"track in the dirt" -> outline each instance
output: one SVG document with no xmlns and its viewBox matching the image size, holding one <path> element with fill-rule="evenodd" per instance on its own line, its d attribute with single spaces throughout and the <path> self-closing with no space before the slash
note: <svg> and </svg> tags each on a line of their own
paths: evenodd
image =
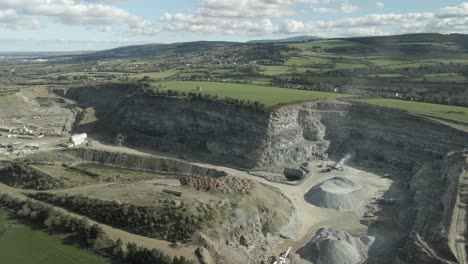
<svg viewBox="0 0 468 264">
<path fill-rule="evenodd" d="M 459 200 L 460 212 L 458 215 L 457 224 L 457 234 L 462 238 L 456 242 L 456 246 L 458 255 L 458 259 L 460 264 L 466 264 L 467 257 L 465 247 L 466 249 L 466 241 L 467 237 L 466 230 L 466 213 L 467 207 L 466 201 L 463 200 L 463 196 L 467 194 L 466 186 L 468 186 L 468 171 L 465 170 L 464 174 L 461 176 L 460 191 L 458 199 Z"/>
</svg>

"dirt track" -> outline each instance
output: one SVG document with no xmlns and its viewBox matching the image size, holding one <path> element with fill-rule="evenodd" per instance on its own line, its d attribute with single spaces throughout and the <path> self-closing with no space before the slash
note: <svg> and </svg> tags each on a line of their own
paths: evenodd
<svg viewBox="0 0 468 264">
<path fill-rule="evenodd" d="M 310 176 L 298 185 L 294 185 L 272 182 L 262 178 L 251 175 L 245 172 L 220 166 L 214 166 L 203 163 L 194 163 L 195 165 L 204 166 L 226 171 L 231 175 L 238 177 L 251 179 L 276 188 L 288 197 L 292 202 L 297 211 L 300 222 L 293 239 L 285 242 L 280 248 L 283 249 L 290 246 L 296 251 L 307 243 L 319 228 L 326 226 L 330 226 L 339 228 L 353 234 L 359 234 L 367 231 L 368 227 L 360 224 L 361 213 L 354 211 L 341 211 L 319 208 L 309 203 L 304 199 L 304 195 L 313 187 L 321 182 L 334 177 L 339 176 L 352 178 L 362 183 L 365 183 L 371 197 L 380 192 L 387 190 L 391 184 L 390 180 L 378 176 L 374 174 L 358 170 L 347 166 L 343 172 L 337 171 L 330 173 L 318 173 L 319 168 L 312 172 Z"/>
<path fill-rule="evenodd" d="M 304 199 L 304 195 L 313 187 L 325 180 L 338 176 L 349 178 L 355 180 L 368 188 L 369 196 L 372 197 L 388 189 L 391 184 L 391 180 L 377 176 L 377 175 L 345 166 L 345 171 L 334 171 L 330 173 L 319 173 L 319 167 L 311 172 L 307 178 L 297 185 L 286 184 L 268 181 L 262 178 L 254 176 L 242 171 L 226 167 L 196 162 L 190 162 L 192 164 L 226 171 L 233 176 L 251 179 L 279 190 L 290 199 L 297 211 L 297 215 L 300 222 L 292 239 L 286 241 L 282 244 L 277 246 L 279 251 L 290 246 L 296 251 L 306 244 L 320 227 L 331 226 L 358 236 L 366 232 L 368 227 L 363 225 L 359 221 L 363 212 L 351 211 L 341 211 L 319 208 L 309 203 Z M 161 240 L 153 239 L 138 235 L 133 234 L 95 221 L 90 220 L 91 223 L 95 223 L 102 227 L 109 236 L 114 239 L 120 238 L 125 242 L 132 242 L 150 248 L 157 248 L 169 255 L 174 256 L 184 256 L 190 259 L 196 259 L 194 252 L 196 248 L 192 247 L 175 248 L 171 247 L 169 242 Z M 144 155 L 152 155 L 153 153 L 143 152 L 136 150 L 123 147 L 105 146 L 98 143 L 98 148 L 113 151 Z M 75 190 L 84 190 L 92 188 L 112 185 L 114 183 L 104 183 L 100 184 L 77 187 L 69 189 L 55 190 L 49 191 L 54 193 Z M 0 191 L 8 192 L 22 199 L 27 198 L 20 193 L 26 191 L 15 189 L 0 183 Z M 57 207 L 54 208 L 64 211 L 71 215 L 83 217 Z M 154 153 L 157 156 L 165 156 L 159 153 Z M 166 182 L 169 184 L 176 184 L 173 182 Z"/>
<path fill-rule="evenodd" d="M 90 219 L 81 215 L 76 214 L 68 211 L 56 206 L 52 206 L 57 210 L 65 213 L 71 216 L 79 218 L 85 218 L 92 224 L 96 224 L 100 226 L 109 237 L 115 241 L 120 238 L 124 243 L 135 243 L 141 246 L 151 249 L 158 249 L 171 256 L 183 256 L 189 259 L 197 260 L 194 253 L 196 248 L 192 246 L 182 247 L 176 247 L 178 248 L 171 247 L 171 243 L 163 240 L 154 239 L 138 235 L 119 229 L 114 228 L 108 225 L 97 222 Z M 27 199 L 29 198 L 22 194 L 23 190 L 12 188 L 0 182 L 0 192 L 4 192 L 9 194 L 17 198 L 22 199 Z M 87 186 L 83 188 L 91 188 L 94 186 Z"/>
<path fill-rule="evenodd" d="M 291 200 L 297 212 L 300 222 L 295 232 L 294 238 L 286 241 L 282 245 L 278 245 L 279 249 L 283 249 L 291 246 L 293 250 L 297 250 L 306 244 L 319 228 L 326 226 L 334 227 L 348 232 L 353 235 L 360 235 L 366 232 L 368 228 L 360 223 L 362 212 L 350 211 L 339 211 L 328 209 L 319 208 L 307 202 L 303 197 L 310 189 L 323 181 L 339 176 L 355 180 L 368 189 L 369 197 L 373 197 L 387 190 L 393 182 L 390 179 L 381 177 L 375 174 L 346 166 L 344 171 L 334 171 L 330 173 L 319 173 L 320 169 L 315 166 L 315 170 L 312 171 L 307 178 L 297 185 L 287 184 L 269 181 L 265 179 L 248 174 L 247 172 L 227 167 L 214 165 L 196 161 L 184 160 L 195 165 L 226 171 L 230 175 L 242 178 L 248 178 L 275 188 L 279 190 Z M 125 147 L 121 147 L 98 144 L 94 148 L 104 149 L 108 151 L 121 152 L 142 155 L 154 155 L 159 157 L 176 158 L 157 152 L 151 152 L 146 150 L 130 149 Z M 316 161 L 316 165 L 323 162 Z"/>
</svg>

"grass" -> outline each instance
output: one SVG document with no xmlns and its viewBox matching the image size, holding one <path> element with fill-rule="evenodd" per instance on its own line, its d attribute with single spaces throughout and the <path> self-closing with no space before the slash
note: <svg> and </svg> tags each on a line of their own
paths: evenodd
<svg viewBox="0 0 468 264">
<path fill-rule="evenodd" d="M 89 163 L 87 164 L 81 164 L 76 167 L 82 168 L 90 172 L 95 173 L 99 175 L 104 178 L 112 178 L 117 180 L 126 181 L 149 180 L 147 179 L 163 178 L 172 177 L 167 175 L 162 175 L 158 173 L 147 171 L 129 170 L 131 169 L 120 168 L 98 164 Z"/>
<path fill-rule="evenodd" d="M 462 83 L 467 81 L 467 78 L 461 75 L 453 73 L 454 74 L 446 73 L 444 74 L 429 74 L 425 75 L 426 80 L 432 82 L 457 82 Z"/>
<path fill-rule="evenodd" d="M 153 72 L 143 73 L 139 74 L 131 75 L 132 78 L 142 78 L 146 76 L 147 76 L 154 79 L 161 79 L 170 77 L 175 75 L 180 71 L 173 69 L 169 70 L 168 70 L 160 72 Z"/>
<path fill-rule="evenodd" d="M 437 104 L 426 103 L 407 101 L 392 99 L 355 99 L 358 101 L 376 105 L 398 109 L 414 113 L 427 115 L 437 117 L 468 122 L 468 108 L 464 107 L 443 105 Z"/>
<path fill-rule="evenodd" d="M 5 230 L 0 236 L 0 255 L 1 263 L 36 264 L 60 264 L 64 263 L 71 264 L 100 264 L 111 263 L 106 259 L 94 254 L 86 250 L 70 245 L 64 243 L 63 238 L 57 235 L 51 235 L 44 231 L 22 223 L 17 220 L 11 219 L 9 213 L 0 208 L 0 230 Z"/>
<path fill-rule="evenodd" d="M 160 174 L 144 171 L 139 171 L 113 167 L 109 166 L 94 164 L 81 164 L 75 167 L 82 169 L 84 169 L 88 172 L 100 175 L 95 177 L 86 174 L 79 171 L 70 169 L 60 165 L 49 165 L 41 164 L 39 165 L 33 165 L 33 167 L 72 186 L 79 186 L 103 182 L 129 182 L 167 177 Z"/>
<path fill-rule="evenodd" d="M 379 74 L 369 75 L 369 77 L 374 78 L 403 78 L 408 77 L 407 75 L 399 74 L 394 74 L 388 73 L 390 74 Z"/>
<path fill-rule="evenodd" d="M 289 46 L 297 48 L 301 50 L 306 51 L 312 49 L 313 46 L 319 46 L 323 49 L 335 48 L 340 47 L 354 47 L 360 45 L 354 42 L 343 40 L 317 40 L 319 41 L 315 41 L 300 43 L 290 44 Z"/>
<path fill-rule="evenodd" d="M 183 92 L 197 92 L 196 87 L 201 85 L 203 94 L 210 94 L 219 96 L 220 98 L 229 97 L 239 99 L 254 101 L 258 101 L 262 103 L 267 107 L 272 107 L 281 104 L 286 104 L 305 101 L 312 101 L 325 98 L 335 98 L 344 96 L 345 95 L 333 93 L 310 91 L 291 89 L 242 84 L 225 83 L 215 82 L 175 81 L 171 82 L 159 82 L 153 83 L 153 86 L 160 85 L 166 90 L 168 89 Z"/>
<path fill-rule="evenodd" d="M 285 64 L 291 66 L 291 65 L 302 66 L 315 65 L 320 64 L 318 65 L 328 64 L 332 62 L 329 59 L 320 57 L 293 57 L 289 59 L 288 60 Z"/>
<path fill-rule="evenodd" d="M 288 66 L 261 66 L 260 68 L 260 72 L 262 75 L 271 76 L 282 75 L 291 74 L 304 73 L 310 70 L 314 71 L 315 69 L 306 68 L 302 67 L 296 67 L 296 71 L 294 71 L 294 67 Z"/>
</svg>

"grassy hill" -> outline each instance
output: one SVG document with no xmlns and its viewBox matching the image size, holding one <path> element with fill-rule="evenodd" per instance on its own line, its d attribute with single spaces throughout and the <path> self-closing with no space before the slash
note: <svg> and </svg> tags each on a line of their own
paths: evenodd
<svg viewBox="0 0 468 264">
<path fill-rule="evenodd" d="M 321 39 L 320 37 L 303 35 L 304 36 L 298 36 L 280 39 L 273 39 L 253 40 L 246 42 L 248 43 L 282 43 L 299 42 L 303 42 Z"/>
<path fill-rule="evenodd" d="M 16 71 L 12 73 L 8 64 L 0 66 L 0 79 L 10 86 L 15 85 L 33 86 L 40 85 L 58 86 L 129 82 L 152 83 L 156 81 L 207 81 L 219 83 L 243 83 L 266 86 L 288 88 L 300 89 L 321 92 L 333 92 L 337 90 L 342 93 L 360 96 L 393 99 L 398 92 L 400 99 L 412 101 L 461 106 L 468 106 L 468 35 L 454 34 L 449 35 L 435 34 L 409 34 L 407 35 L 314 40 L 299 42 L 242 43 L 228 42 L 198 42 L 143 45 L 126 47 L 75 56 L 64 64 L 64 59 L 42 63 L 15 65 Z"/>
</svg>

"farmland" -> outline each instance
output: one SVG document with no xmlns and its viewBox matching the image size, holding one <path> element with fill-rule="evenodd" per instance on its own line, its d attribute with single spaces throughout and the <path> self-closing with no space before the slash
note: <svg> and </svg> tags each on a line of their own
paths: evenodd
<svg viewBox="0 0 468 264">
<path fill-rule="evenodd" d="M 110 263 L 108 260 L 78 247 L 67 244 L 64 238 L 58 235 L 51 235 L 37 227 L 25 224 L 18 220 L 11 219 L 10 214 L 3 210 L 0 210 L 0 258 L 3 263 L 40 264 L 59 264 L 63 263 L 72 264 L 101 264 Z"/>
<path fill-rule="evenodd" d="M 244 100 L 257 101 L 263 103 L 267 107 L 271 107 L 278 105 L 306 101 L 313 101 L 318 99 L 343 97 L 344 95 L 334 93 L 298 90 L 294 90 L 253 85 L 243 84 L 204 82 L 187 81 L 183 82 L 179 81 L 173 81 L 171 82 L 167 82 L 153 83 L 154 87 L 158 86 L 162 87 L 162 90 L 170 90 L 182 92 L 193 92 L 197 93 L 197 87 L 200 86 L 202 90 L 201 94 L 209 94 L 217 96 L 221 98 L 228 97 Z"/>
<path fill-rule="evenodd" d="M 468 122 L 468 108 L 465 107 L 451 106 L 436 104 L 416 102 L 407 101 L 392 99 L 359 99 L 355 101 L 357 101 L 377 105 L 385 107 L 393 108 L 409 112 L 431 116 L 449 119 L 454 120 L 458 120 Z"/>
<path fill-rule="evenodd" d="M 194 81 L 238 83 L 286 88 L 303 89 L 324 92 L 334 92 L 336 88 L 343 93 L 368 97 L 393 98 L 396 92 L 401 95 L 401 99 L 452 105 L 468 106 L 466 87 L 468 71 L 468 56 L 465 35 L 411 34 L 396 36 L 315 40 L 300 42 L 258 43 L 213 42 L 134 46 L 80 55 L 64 59 L 59 57 L 49 62 L 32 63 L 24 61 L 17 65 L 14 73 L 4 70 L 1 74 L 0 87 L 59 87 L 97 85 L 105 83 L 153 83 L 157 81 Z M 5 70 L 12 67 L 8 62 L 4 66 Z"/>
<path fill-rule="evenodd" d="M 456 252 L 449 252 L 452 244 L 465 249 L 466 207 L 462 201 L 466 185 L 459 173 L 465 166 L 466 153 L 452 154 L 468 146 L 468 107 L 468 36 L 426 34 L 416 35 L 268 43 L 200 42 L 135 46 L 65 57 L 55 57 L 40 62 L 21 58 L 5 59 L 0 65 L 0 188 L 8 195 L 0 196 L 0 204 L 23 220 L 16 220 L 0 209 L 0 259 L 7 263 L 84 263 L 109 263 L 92 252 L 126 263 L 142 263 L 190 264 L 199 257 L 201 263 L 268 263 L 291 246 L 291 264 L 299 264 L 316 252 L 308 247 L 321 248 L 316 237 L 327 238 L 317 229 L 325 225 L 336 227 L 337 240 L 359 242 L 346 246 L 352 254 L 330 247 L 329 253 L 366 258 L 369 263 L 395 262 L 394 258 L 414 257 L 413 241 L 422 243 L 421 253 L 440 253 L 451 264 Z M 459 219 L 447 227 L 458 232 L 459 236 L 424 231 L 426 227 L 444 225 L 446 219 Z M 87 142 L 77 146 L 69 137 L 86 132 Z"/>
</svg>

